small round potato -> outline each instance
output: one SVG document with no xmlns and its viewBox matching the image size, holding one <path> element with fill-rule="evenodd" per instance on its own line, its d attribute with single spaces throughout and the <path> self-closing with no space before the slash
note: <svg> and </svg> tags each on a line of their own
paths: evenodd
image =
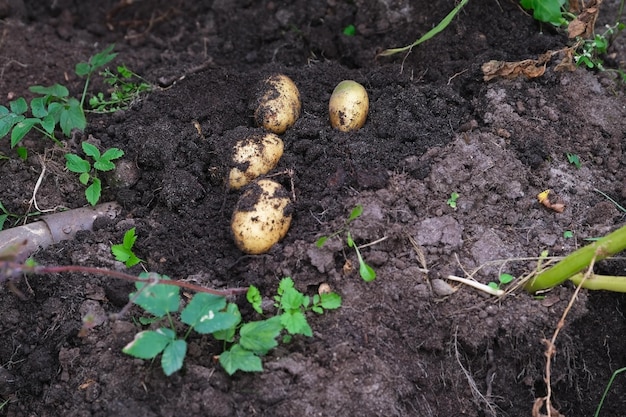
<svg viewBox="0 0 626 417">
<path fill-rule="evenodd" d="M 235 242 L 239 249 L 248 254 L 261 254 L 268 251 L 286 235 L 291 223 L 293 207 L 286 189 L 281 185 L 273 180 L 261 179 L 250 184 L 237 202 L 231 223 L 231 228 Z"/>
<path fill-rule="evenodd" d="M 296 85 L 289 77 L 281 74 L 277 74 L 269 77 L 262 82 L 257 94 L 257 107 L 254 115 L 257 125 L 275 134 L 282 134 L 295 123 L 300 114 L 301 108 L 300 94 Z"/>
<path fill-rule="evenodd" d="M 230 171 L 229 176 L 229 187 L 236 190 L 246 185 L 259 176 L 267 173 L 271 170 L 276 167 L 283 153 L 284 145 L 282 140 L 276 135 L 272 133 L 262 133 L 258 134 L 253 134 L 237 142 L 234 146 L 232 160 L 233 167 Z"/>
<path fill-rule="evenodd" d="M 369 102 L 368 95 L 364 87 L 360 84 L 352 80 L 344 80 L 337 85 L 332 94 L 329 103 L 329 111 L 331 126 L 334 128 L 345 132 L 359 130 L 365 123 L 369 108 Z"/>
</svg>

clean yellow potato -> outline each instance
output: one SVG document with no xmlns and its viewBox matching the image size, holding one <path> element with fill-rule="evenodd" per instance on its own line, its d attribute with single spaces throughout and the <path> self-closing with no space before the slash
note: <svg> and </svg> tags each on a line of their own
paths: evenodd
<svg viewBox="0 0 626 417">
<path fill-rule="evenodd" d="M 332 94 L 329 103 L 329 113 L 331 125 L 334 128 L 345 132 L 359 130 L 365 123 L 369 109 L 369 101 L 367 92 L 363 86 L 355 81 L 351 80 L 344 80 L 337 85 Z"/>
<path fill-rule="evenodd" d="M 296 85 L 290 78 L 282 74 L 277 74 L 269 77 L 263 81 L 257 95 L 257 107 L 254 115 L 257 125 L 275 134 L 282 134 L 295 123 L 300 115 L 301 109 L 301 105 L 300 94 Z"/>
<path fill-rule="evenodd" d="M 283 141 L 276 135 L 272 133 L 262 133 L 260 134 L 253 134 L 237 142 L 234 147 L 231 162 L 233 166 L 230 171 L 229 176 L 229 187 L 236 190 L 246 185 L 259 176 L 267 173 L 276 167 L 283 153 L 284 147 Z"/>
<path fill-rule="evenodd" d="M 250 184 L 241 196 L 236 205 L 231 222 L 231 228 L 237 248 L 248 254 L 261 254 L 268 251 L 285 236 L 291 224 L 293 208 L 289 195 L 284 187 L 275 181 L 267 179 L 261 179 Z"/>
</svg>

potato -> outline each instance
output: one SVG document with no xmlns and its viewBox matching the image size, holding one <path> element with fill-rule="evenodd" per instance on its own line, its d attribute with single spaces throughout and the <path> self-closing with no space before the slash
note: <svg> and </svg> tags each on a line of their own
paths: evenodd
<svg viewBox="0 0 626 417">
<path fill-rule="evenodd" d="M 231 222 L 231 228 L 235 242 L 239 249 L 248 254 L 261 254 L 268 251 L 285 236 L 291 224 L 293 207 L 286 189 L 274 180 L 262 179 L 251 183 L 241 196 L 236 205 Z"/>
<path fill-rule="evenodd" d="M 369 102 L 368 95 L 364 87 L 360 84 L 352 80 L 344 80 L 337 85 L 332 94 L 329 103 L 329 111 L 331 126 L 334 128 L 345 132 L 359 130 L 365 123 L 369 108 Z"/>
<path fill-rule="evenodd" d="M 283 153 L 284 145 L 282 140 L 276 135 L 272 133 L 262 133 L 260 134 L 253 134 L 237 142 L 233 148 L 232 163 L 233 167 L 230 171 L 229 176 L 229 187 L 236 190 L 246 185 L 259 176 L 267 173 L 276 166 Z"/>
<path fill-rule="evenodd" d="M 257 125 L 275 134 L 282 134 L 295 123 L 300 114 L 301 108 L 300 94 L 296 85 L 289 77 L 281 74 L 271 76 L 263 81 L 261 86 L 258 90 L 257 97 L 257 107 L 254 115 Z"/>
</svg>

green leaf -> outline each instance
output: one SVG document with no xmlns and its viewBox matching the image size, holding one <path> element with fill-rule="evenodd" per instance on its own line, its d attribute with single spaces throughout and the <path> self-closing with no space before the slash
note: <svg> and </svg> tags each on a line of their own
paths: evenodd
<svg viewBox="0 0 626 417">
<path fill-rule="evenodd" d="M 290 277 L 286 277 L 282 279 L 281 280 L 278 287 L 277 292 L 280 295 L 282 295 L 286 289 L 290 288 L 294 288 L 294 282 Z"/>
<path fill-rule="evenodd" d="M 233 303 L 228 303 L 226 310 L 226 313 L 233 315 L 236 319 L 235 323 L 228 329 L 213 332 L 213 337 L 217 340 L 222 340 L 230 342 L 234 339 L 235 333 L 237 329 L 237 325 L 241 322 L 241 314 L 237 305 Z"/>
<path fill-rule="evenodd" d="M 507 273 L 504 273 L 499 276 L 499 282 L 502 284 L 508 284 L 514 280 L 516 278 L 512 275 Z"/>
<path fill-rule="evenodd" d="M 40 123 L 42 127 L 48 134 L 52 135 L 54 131 L 56 123 L 56 122 L 53 115 L 49 114 L 42 118 Z"/>
<path fill-rule="evenodd" d="M 156 331 L 143 331 L 136 334 L 133 340 L 122 349 L 123 352 L 132 356 L 143 359 L 151 359 L 155 357 L 165 349 L 167 345 L 175 339 L 175 334 L 171 329 L 161 328 Z"/>
<path fill-rule="evenodd" d="M 87 185 L 91 177 L 90 173 L 86 172 L 85 173 L 81 173 L 79 177 L 79 182 L 84 185 Z"/>
<path fill-rule="evenodd" d="M 351 212 L 347 221 L 350 222 L 361 216 L 361 215 L 363 211 L 363 206 L 361 205 L 357 205 Z"/>
<path fill-rule="evenodd" d="M 342 303 L 342 299 L 340 295 L 336 293 L 325 293 L 320 295 L 320 305 L 325 309 L 329 310 L 336 309 L 340 307 Z"/>
<path fill-rule="evenodd" d="M 128 69 L 125 65 L 121 65 L 116 67 L 117 71 L 123 78 L 128 79 L 132 78 L 133 74 L 133 72 Z"/>
<path fill-rule="evenodd" d="M 25 118 L 14 125 L 13 129 L 11 133 L 11 147 L 16 146 L 23 138 L 33 127 L 36 124 L 40 122 L 40 120 L 35 118 Z"/>
<path fill-rule="evenodd" d="M 567 23 L 563 17 L 561 8 L 565 2 L 565 0 L 521 0 L 520 3 L 522 7 L 528 10 L 533 9 L 533 17 L 537 20 L 543 22 L 550 23 L 556 26 L 560 26 Z"/>
<path fill-rule="evenodd" d="M 70 171 L 76 173 L 88 173 L 91 169 L 90 163 L 79 156 L 75 154 L 65 154 L 66 162 L 66 168 Z"/>
<path fill-rule="evenodd" d="M 0 231 L 3 230 L 4 226 L 5 223 L 8 218 L 8 215 L 6 214 L 1 214 L 0 217 Z"/>
<path fill-rule="evenodd" d="M 342 33 L 347 36 L 354 36 L 356 33 L 356 29 L 354 25 L 350 24 L 343 29 Z"/>
<path fill-rule="evenodd" d="M 102 172 L 106 172 L 115 169 L 115 167 L 114 163 L 110 162 L 110 161 L 103 158 L 99 159 L 94 162 L 94 168 Z"/>
<path fill-rule="evenodd" d="M 117 148 L 109 148 L 109 149 L 105 151 L 101 158 L 105 160 L 110 161 L 121 158 L 124 154 L 124 151 L 121 150 Z"/>
<path fill-rule="evenodd" d="M 163 352 L 161 363 L 162 368 L 166 376 L 169 376 L 182 368 L 187 349 L 187 344 L 185 340 L 179 339 L 173 341 L 167 345 Z"/>
<path fill-rule="evenodd" d="M 120 244 L 116 244 L 111 246 L 111 251 L 117 261 L 126 263 L 131 257 L 133 255 L 132 250 Z"/>
<path fill-rule="evenodd" d="M 245 372 L 262 372 L 262 360 L 254 353 L 241 347 L 239 344 L 235 344 L 229 350 L 222 353 L 219 357 L 220 364 L 229 375 L 233 375 L 238 370 Z"/>
<path fill-rule="evenodd" d="M 172 285 L 148 283 L 142 282 L 136 282 L 135 285 L 138 290 L 142 290 L 133 302 L 141 307 L 146 311 L 158 317 L 162 317 L 167 314 L 178 311 L 180 299 L 179 293 L 180 288 Z M 142 273 L 138 278 L 149 279 L 155 277 L 161 280 L 169 280 L 170 278 L 165 275 Z M 131 293 L 130 297 L 132 300 L 136 293 Z"/>
<path fill-rule="evenodd" d="M 82 77 L 89 74 L 91 70 L 91 66 L 87 63 L 85 62 L 81 62 L 77 64 L 76 63 L 75 70 L 76 74 L 81 77 Z"/>
<path fill-rule="evenodd" d="M 25 119 L 25 117 L 21 115 L 17 115 L 13 113 L 9 112 L 9 111 L 5 106 L 0 106 L 0 138 L 4 137 L 10 132 L 14 125 L 21 121 Z"/>
<path fill-rule="evenodd" d="M 292 287 L 290 287 L 285 289 L 282 295 L 280 305 L 281 303 L 281 308 L 285 310 L 289 310 L 300 309 L 304 302 L 305 296 L 300 292 Z"/>
<path fill-rule="evenodd" d="M 283 328 L 281 323 L 280 316 L 276 316 L 262 321 L 255 321 L 244 324 L 240 330 L 240 338 L 239 342 L 243 348 L 247 349 L 260 355 L 265 355 L 268 351 L 277 346 L 278 342 L 275 340 Z"/>
<path fill-rule="evenodd" d="M 136 233 L 136 228 L 134 227 L 125 232 L 123 239 L 123 246 L 131 250 L 135 243 L 137 238 Z"/>
<path fill-rule="evenodd" d="M 21 159 L 25 161 L 26 161 L 28 156 L 28 152 L 26 148 L 21 146 L 19 146 L 16 148 L 16 152 Z"/>
<path fill-rule="evenodd" d="M 376 279 L 376 273 L 374 269 L 368 265 L 362 260 L 359 261 L 360 266 L 359 269 L 359 273 L 361 277 L 364 281 L 368 282 L 372 281 Z"/>
<path fill-rule="evenodd" d="M 263 314 L 262 307 L 262 298 L 260 293 L 258 289 L 254 286 L 250 285 L 246 294 L 246 298 L 248 302 L 252 305 L 253 309 L 259 314 Z"/>
<path fill-rule="evenodd" d="M 495 289 L 499 289 L 499 285 L 496 283 L 492 281 L 491 283 L 490 281 L 487 285 L 491 288 Z"/>
<path fill-rule="evenodd" d="M 321 236 L 315 243 L 316 247 L 321 248 L 325 243 L 328 239 L 328 237 L 326 236 Z"/>
<path fill-rule="evenodd" d="M 28 105 L 26 101 L 23 97 L 22 97 L 10 102 L 10 107 L 12 112 L 17 115 L 20 115 L 24 113 L 28 110 Z"/>
<path fill-rule="evenodd" d="M 104 50 L 94 55 L 89 59 L 89 63 L 91 66 L 91 71 L 95 70 L 105 65 L 114 59 L 117 55 L 117 53 L 111 53 L 115 45 L 111 44 L 111 45 L 107 46 Z"/>
<path fill-rule="evenodd" d="M 69 137 L 73 129 L 85 130 L 86 124 L 86 119 L 82 108 L 76 99 L 73 98 L 69 100 L 69 104 L 60 112 L 60 117 L 59 122 L 62 132 Z"/>
<path fill-rule="evenodd" d="M 45 97 L 37 97 L 37 98 L 32 99 L 30 104 L 32 113 L 34 117 L 38 118 L 42 118 L 48 115 L 48 112 L 46 106 L 46 102 Z"/>
<path fill-rule="evenodd" d="M 96 146 L 88 142 L 83 141 L 81 144 L 84 153 L 88 156 L 92 157 L 96 161 L 100 159 L 100 152 Z"/>
<path fill-rule="evenodd" d="M 34 93 L 39 94 L 46 96 L 51 96 L 57 98 L 65 98 L 69 96 L 69 92 L 67 88 L 59 84 L 54 84 L 53 86 L 47 87 L 37 85 L 29 87 L 29 90 Z"/>
<path fill-rule="evenodd" d="M 311 337 L 312 335 L 312 331 L 308 323 L 305 315 L 301 311 L 297 310 L 293 310 L 284 312 L 280 317 L 281 323 L 290 334 L 302 334 L 306 336 Z"/>
<path fill-rule="evenodd" d="M 197 293 L 192 299 L 185 309 L 181 312 L 181 321 L 193 327 L 195 331 L 201 334 L 207 334 L 232 328 L 241 318 L 227 311 L 225 312 L 221 311 L 226 307 L 226 301 L 225 297 L 204 293 Z"/>
<path fill-rule="evenodd" d="M 94 177 L 93 182 L 85 191 L 85 195 L 88 202 L 93 206 L 97 204 L 100 198 L 101 194 L 101 183 L 100 179 Z"/>
</svg>

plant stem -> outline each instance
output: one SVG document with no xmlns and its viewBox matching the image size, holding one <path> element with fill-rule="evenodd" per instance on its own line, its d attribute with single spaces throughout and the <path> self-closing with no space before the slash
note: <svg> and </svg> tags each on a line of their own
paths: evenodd
<svg viewBox="0 0 626 417">
<path fill-rule="evenodd" d="M 550 268 L 540 273 L 525 285 L 525 291 L 532 293 L 544 289 L 550 288 L 560 284 L 587 267 L 592 261 L 592 259 L 601 260 L 606 258 L 626 249 L 626 225 L 585 247 L 580 248 L 566 257 Z"/>
<path fill-rule="evenodd" d="M 493 288 L 488 285 L 473 280 L 452 275 L 448 275 L 447 279 L 462 283 L 489 294 L 492 295 L 499 296 L 499 297 L 504 295 L 505 291 L 499 288 Z"/>
<path fill-rule="evenodd" d="M 101 268 L 74 265 L 58 266 L 30 266 L 13 262 L 0 262 L 0 270 L 10 277 L 14 276 L 17 271 L 24 273 L 47 274 L 75 272 L 105 276 L 108 276 L 133 282 L 139 282 L 154 283 L 154 279 L 146 278 L 146 279 L 122 272 Z M 186 282 L 174 280 L 159 280 L 159 284 L 172 285 L 198 292 L 202 292 L 220 296 L 230 296 L 247 293 L 248 287 L 233 288 L 220 290 L 207 288 Z"/>
<path fill-rule="evenodd" d="M 626 277 L 620 276 L 616 276 L 596 275 L 594 274 L 585 281 L 582 285 L 582 287 L 590 290 L 605 290 L 615 292 L 626 292 Z M 578 286 L 582 281 L 584 274 L 578 273 L 568 279 Z"/>
</svg>

